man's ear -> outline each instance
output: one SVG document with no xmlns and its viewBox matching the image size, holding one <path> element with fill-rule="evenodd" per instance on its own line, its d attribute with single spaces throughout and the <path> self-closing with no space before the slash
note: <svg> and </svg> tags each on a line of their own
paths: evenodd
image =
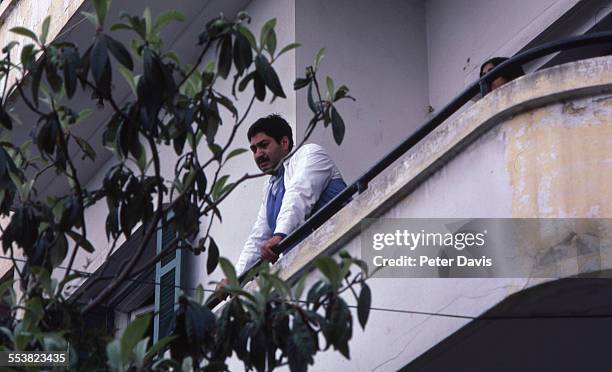
<svg viewBox="0 0 612 372">
<path fill-rule="evenodd" d="M 282 137 L 280 142 L 281 146 L 286 153 L 289 153 L 289 140 L 287 136 L 283 136 L 285 137 Z"/>
</svg>

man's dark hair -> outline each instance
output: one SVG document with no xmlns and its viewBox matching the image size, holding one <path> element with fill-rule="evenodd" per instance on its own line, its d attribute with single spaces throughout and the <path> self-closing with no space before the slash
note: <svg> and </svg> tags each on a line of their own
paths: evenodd
<svg viewBox="0 0 612 372">
<path fill-rule="evenodd" d="M 505 80 L 511 81 L 515 79 L 524 75 L 524 71 L 520 65 L 514 65 L 505 70 L 501 77 L 507 78 Z M 493 57 L 482 64 L 480 68 L 480 77 L 484 76 L 484 68 L 487 64 L 491 64 L 495 67 L 509 59 L 505 57 Z"/>
<path fill-rule="evenodd" d="M 279 143 L 285 135 L 289 141 L 289 151 L 291 151 L 293 147 L 292 130 L 289 124 L 279 114 L 274 114 L 261 118 L 252 124 L 248 130 L 247 135 L 249 142 L 256 134 L 263 133 L 275 139 Z"/>
</svg>

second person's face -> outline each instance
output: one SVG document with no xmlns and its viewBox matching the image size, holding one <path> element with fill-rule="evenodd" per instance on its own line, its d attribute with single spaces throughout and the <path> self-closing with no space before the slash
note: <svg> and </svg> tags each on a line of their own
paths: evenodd
<svg viewBox="0 0 612 372">
<path fill-rule="evenodd" d="M 508 82 L 509 81 L 505 78 L 500 76 L 490 83 L 490 91 L 492 91 L 500 87 Z M 490 71 L 495 67 L 492 63 L 487 63 L 483 68 L 483 75 L 484 75 Z"/>
</svg>

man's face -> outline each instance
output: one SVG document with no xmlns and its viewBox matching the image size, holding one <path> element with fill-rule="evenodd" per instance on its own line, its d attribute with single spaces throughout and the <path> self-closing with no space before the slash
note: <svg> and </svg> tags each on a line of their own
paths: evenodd
<svg viewBox="0 0 612 372">
<path fill-rule="evenodd" d="M 287 137 L 283 137 L 279 143 L 274 138 L 263 133 L 256 133 L 250 140 L 250 148 L 253 154 L 256 163 L 260 170 L 264 172 L 268 172 L 274 169 L 276 166 L 289 152 L 288 148 L 289 142 Z"/>
</svg>

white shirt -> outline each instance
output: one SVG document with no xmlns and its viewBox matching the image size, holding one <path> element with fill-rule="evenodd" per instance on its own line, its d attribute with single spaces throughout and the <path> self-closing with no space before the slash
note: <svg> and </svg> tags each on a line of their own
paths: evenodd
<svg viewBox="0 0 612 372">
<path fill-rule="evenodd" d="M 251 266 L 261 257 L 259 250 L 264 241 L 268 240 L 275 234 L 283 234 L 288 235 L 303 223 L 306 219 L 322 193 L 332 179 L 341 178 L 340 172 L 321 146 L 314 144 L 306 144 L 296 151 L 294 155 L 284 163 L 284 180 L 285 192 L 280 210 L 277 218 L 275 231 L 271 231 L 267 221 L 267 200 L 272 183 L 267 182 L 264 187 L 262 201 L 255 223 L 240 255 L 236 268 L 239 274 Z"/>
</svg>

